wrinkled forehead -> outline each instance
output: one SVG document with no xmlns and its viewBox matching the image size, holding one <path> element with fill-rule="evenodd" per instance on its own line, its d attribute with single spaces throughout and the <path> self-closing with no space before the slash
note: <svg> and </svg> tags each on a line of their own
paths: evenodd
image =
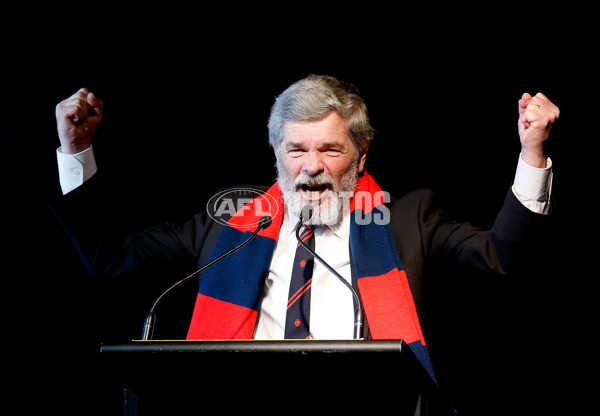
<svg viewBox="0 0 600 416">
<path fill-rule="evenodd" d="M 345 146 L 352 145 L 352 141 L 349 134 L 347 122 L 335 112 L 331 112 L 327 116 L 317 119 L 313 119 L 294 121 L 287 121 L 283 126 L 283 133 L 282 142 L 285 146 L 289 146 L 290 144 L 308 146 L 321 146 L 326 145 Z"/>
</svg>

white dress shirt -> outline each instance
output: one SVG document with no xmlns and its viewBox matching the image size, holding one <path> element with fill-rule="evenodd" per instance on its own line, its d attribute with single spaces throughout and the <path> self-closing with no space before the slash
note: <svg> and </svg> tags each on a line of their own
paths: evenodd
<svg viewBox="0 0 600 416">
<path fill-rule="evenodd" d="M 268 274 L 257 327 L 254 337 L 258 339 L 283 339 L 289 291 L 294 257 L 296 252 L 297 244 L 295 229 L 298 219 L 286 211 Z M 310 339 L 344 339 L 353 338 L 354 328 L 354 310 L 352 293 L 343 283 L 319 262 L 315 259 L 312 280 L 310 310 Z M 351 274 L 349 242 L 349 214 L 346 214 L 336 230 L 324 225 L 315 229 L 315 251 L 329 265 L 351 284 Z"/>
<path fill-rule="evenodd" d="M 298 219 L 289 215 L 286 210 L 267 279 L 254 339 L 283 339 L 287 307 L 287 302 L 292 269 L 297 243 L 294 230 Z M 315 262 L 311 292 L 311 306 L 310 325 L 311 339 L 349 339 L 353 337 L 354 327 L 354 315 L 353 298 L 349 289 L 316 260 Z M 542 214 L 548 214 L 552 179 L 552 162 L 548 158 L 547 167 L 542 169 L 529 166 L 519 157 L 512 189 L 518 199 L 531 211 Z M 349 215 L 345 215 L 341 224 L 336 230 L 326 226 L 317 228 L 315 232 L 315 252 L 351 284 L 351 273 L 349 251 Z M 97 170 L 92 147 L 74 155 L 65 155 L 57 148 L 57 154 L 60 184 L 64 194 L 71 191 L 95 174 Z"/>
</svg>

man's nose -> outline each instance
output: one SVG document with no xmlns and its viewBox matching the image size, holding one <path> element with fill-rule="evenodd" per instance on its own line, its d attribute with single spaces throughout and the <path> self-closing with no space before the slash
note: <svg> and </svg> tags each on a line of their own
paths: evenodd
<svg viewBox="0 0 600 416">
<path fill-rule="evenodd" d="M 313 176 L 322 172 L 324 168 L 321 158 L 320 152 L 310 151 L 305 155 L 302 169 L 304 173 Z"/>
</svg>

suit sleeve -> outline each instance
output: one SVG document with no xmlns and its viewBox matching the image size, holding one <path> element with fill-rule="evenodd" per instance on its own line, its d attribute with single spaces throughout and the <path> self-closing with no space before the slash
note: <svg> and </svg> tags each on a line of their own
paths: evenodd
<svg viewBox="0 0 600 416">
<path fill-rule="evenodd" d="M 426 194 L 422 206 L 427 207 L 423 212 L 422 221 L 423 229 L 428 230 L 427 234 L 430 244 L 430 250 L 428 254 L 430 261 L 435 261 L 455 267 L 461 270 L 470 270 L 480 272 L 491 272 L 496 274 L 505 275 L 516 269 L 533 250 L 536 246 L 544 243 L 542 237 L 548 228 L 551 217 L 535 213 L 526 208 L 516 197 L 510 189 L 506 195 L 504 202 L 490 230 L 486 230 L 472 226 L 469 222 L 461 223 L 449 220 L 433 200 L 432 194 Z"/>
<path fill-rule="evenodd" d="M 427 270 L 438 267 L 451 267 L 459 270 L 481 272 L 505 275 L 515 269 L 535 247 L 544 243 L 544 235 L 553 216 L 534 213 L 521 204 L 512 191 L 508 190 L 503 204 L 490 230 L 475 227 L 468 222 L 457 222 L 447 217 L 432 191 L 421 189 L 410 193 L 396 202 L 392 208 L 392 224 L 402 262 L 411 276 L 423 276 Z"/>
<path fill-rule="evenodd" d="M 57 197 L 47 203 L 72 241 L 86 269 L 93 275 L 117 275 L 128 272 L 147 269 L 158 270 L 176 267 L 191 271 L 196 266 L 204 240 L 211 226 L 208 215 L 198 214 L 181 225 L 167 222 L 139 230 L 131 230 L 127 220 L 123 216 L 115 202 L 110 203 L 109 193 L 104 191 L 101 176 L 97 174 L 78 188 L 63 196 Z"/>
</svg>

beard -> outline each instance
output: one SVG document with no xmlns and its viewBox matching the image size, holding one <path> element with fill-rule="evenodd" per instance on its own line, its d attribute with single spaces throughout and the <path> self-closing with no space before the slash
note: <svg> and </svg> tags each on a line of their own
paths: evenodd
<svg viewBox="0 0 600 416">
<path fill-rule="evenodd" d="M 282 192 L 285 205 L 291 214 L 299 216 L 304 206 L 311 205 L 313 209 L 313 214 L 305 224 L 316 226 L 325 225 L 334 227 L 340 223 L 345 211 L 350 212 L 350 200 L 356 190 L 358 182 L 358 157 L 353 161 L 347 170 L 342 176 L 339 185 L 335 184 L 331 176 L 325 174 L 309 175 L 301 172 L 295 179 L 289 176 L 277 157 L 277 181 Z M 307 201 L 301 195 L 302 190 L 309 192 L 319 192 L 320 189 L 329 191 L 325 197 L 313 200 Z"/>
</svg>

